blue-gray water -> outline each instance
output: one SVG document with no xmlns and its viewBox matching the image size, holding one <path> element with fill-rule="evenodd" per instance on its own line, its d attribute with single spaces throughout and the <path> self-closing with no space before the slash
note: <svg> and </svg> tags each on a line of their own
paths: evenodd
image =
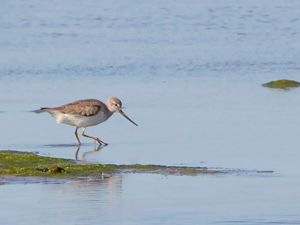
<svg viewBox="0 0 300 225">
<path fill-rule="evenodd" d="M 105 123 L 87 130 L 89 134 L 97 135 L 110 144 L 99 152 L 92 151 L 95 146 L 88 140 L 82 139 L 86 144 L 79 150 L 78 159 L 91 162 L 124 164 L 135 163 L 200 166 L 253 170 L 274 170 L 276 174 L 268 176 L 250 176 L 246 174 L 218 176 L 200 176 L 194 177 L 133 174 L 120 175 L 101 181 L 80 181 L 37 183 L 15 183 L 0 186 L 0 224 L 12 225 L 31 224 L 78 224 L 82 225 L 107 224 L 252 224 L 300 224 L 299 201 L 300 174 L 299 170 L 300 90 L 283 91 L 264 89 L 260 84 L 271 80 L 287 78 L 299 80 L 300 36 L 299 1 L 274 0 L 252 1 L 223 0 L 179 1 L 76 1 L 12 1 L 0 2 L 0 104 L 1 138 L 0 149 L 10 149 L 37 152 L 42 155 L 75 159 L 76 147 L 67 145 L 76 143 L 72 127 L 56 124 L 49 115 L 27 112 L 43 106 L 55 106 L 83 98 L 97 98 L 104 100 L 110 96 L 118 96 L 123 102 L 127 114 L 141 126 L 135 127 L 119 115 L 115 115 Z"/>
</svg>

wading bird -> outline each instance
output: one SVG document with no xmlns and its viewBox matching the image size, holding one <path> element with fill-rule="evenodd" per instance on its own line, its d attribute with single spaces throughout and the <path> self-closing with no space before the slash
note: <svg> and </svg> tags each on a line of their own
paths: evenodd
<svg viewBox="0 0 300 225">
<path fill-rule="evenodd" d="M 138 126 L 135 122 L 130 119 L 122 110 L 122 103 L 119 99 L 115 97 L 111 97 L 104 103 L 96 99 L 90 99 L 80 100 L 67 104 L 57 107 L 50 108 L 45 106 L 36 112 L 48 112 L 51 116 L 55 118 L 56 122 L 70 125 L 76 127 L 75 131 L 75 135 L 79 145 L 81 145 L 81 142 L 78 136 L 78 129 L 83 128 L 82 136 L 93 139 L 100 145 L 108 145 L 97 137 L 86 135 L 85 131 L 87 127 L 94 126 L 103 122 L 107 120 L 115 112 L 119 113 L 132 123 L 137 126 Z"/>
</svg>

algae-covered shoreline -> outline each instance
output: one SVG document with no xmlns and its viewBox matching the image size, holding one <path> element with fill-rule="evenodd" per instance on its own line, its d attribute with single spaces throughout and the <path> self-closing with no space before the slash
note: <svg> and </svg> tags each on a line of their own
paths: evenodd
<svg viewBox="0 0 300 225">
<path fill-rule="evenodd" d="M 119 173 L 152 173 L 170 175 L 184 175 L 193 176 L 201 174 L 223 174 L 227 172 L 221 170 L 209 169 L 205 167 L 182 167 L 174 166 L 152 165 L 142 165 L 138 164 L 130 165 L 100 164 L 83 164 L 77 161 L 68 159 L 53 158 L 36 155 L 36 154 L 27 152 L 11 151 L 8 150 L 4 151 L 0 151 L 0 176 L 35 177 L 54 178 L 71 179 L 95 177 L 99 177 L 99 175 L 113 175 Z"/>
</svg>

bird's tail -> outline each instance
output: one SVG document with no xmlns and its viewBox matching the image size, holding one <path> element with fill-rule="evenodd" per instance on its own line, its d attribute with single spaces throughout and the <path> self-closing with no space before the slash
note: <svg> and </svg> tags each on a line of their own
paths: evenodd
<svg viewBox="0 0 300 225">
<path fill-rule="evenodd" d="M 36 110 L 32 110 L 31 112 L 38 113 L 48 112 L 46 111 L 50 108 L 44 107 Z"/>
</svg>

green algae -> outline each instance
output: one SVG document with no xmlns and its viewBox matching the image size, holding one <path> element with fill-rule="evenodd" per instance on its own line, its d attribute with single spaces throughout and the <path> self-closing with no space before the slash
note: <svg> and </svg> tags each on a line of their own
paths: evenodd
<svg viewBox="0 0 300 225">
<path fill-rule="evenodd" d="M 278 81 L 273 81 L 263 84 L 262 86 L 270 88 L 274 88 L 287 90 L 291 88 L 295 88 L 300 86 L 300 83 L 296 81 L 292 80 L 276 80 Z"/>
<path fill-rule="evenodd" d="M 10 176 L 33 177 L 67 178 L 73 178 L 96 177 L 105 174 L 112 175 L 118 173 L 153 173 L 169 175 L 185 175 L 194 176 L 200 174 L 211 174 L 226 173 L 223 171 L 213 170 L 203 167 L 181 167 L 173 166 L 151 165 L 139 165 L 141 164 L 127 165 L 101 164 L 83 164 L 77 161 L 66 159 L 53 158 L 41 156 L 32 153 L 12 151 L 0 151 L 0 176 Z"/>
</svg>

